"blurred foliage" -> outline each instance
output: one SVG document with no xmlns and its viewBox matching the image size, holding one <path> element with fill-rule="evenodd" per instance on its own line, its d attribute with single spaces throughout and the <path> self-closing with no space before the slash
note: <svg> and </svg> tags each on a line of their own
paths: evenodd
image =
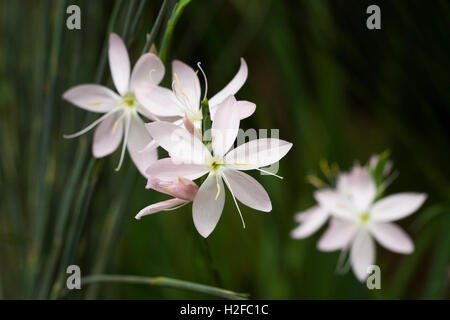
<svg viewBox="0 0 450 320">
<path fill-rule="evenodd" d="M 142 207 L 167 197 L 144 189 L 145 181 L 135 170 L 129 158 L 119 173 L 114 171 L 119 154 L 97 161 L 92 160 L 90 149 L 92 132 L 77 140 L 64 140 L 61 135 L 77 131 L 89 118 L 86 112 L 62 101 L 61 93 L 79 83 L 100 82 L 111 86 L 109 70 L 105 60 L 106 39 L 110 31 L 118 32 L 128 42 L 131 59 L 134 63 L 140 54 L 163 1 L 70 1 L 80 6 L 82 13 L 82 30 L 68 30 L 65 26 L 67 2 L 62 0 L 17 1 L 0 0 L 0 139 L 2 148 L 0 174 L 2 196 L 0 204 L 0 298 L 34 298 L 61 297 L 59 290 L 65 282 L 67 264 L 79 264 L 83 274 L 106 273 L 171 277 L 250 293 L 254 299 L 351 299 L 450 298 L 450 168 L 448 161 L 450 154 L 450 43 L 447 38 L 450 22 L 450 5 L 448 1 L 355 1 L 194 0 L 185 9 L 173 33 L 166 65 L 169 71 L 171 59 L 177 58 L 193 66 L 200 60 L 208 76 L 210 95 L 218 91 L 237 72 L 240 56 L 245 57 L 249 67 L 249 78 L 236 97 L 255 102 L 258 108 L 252 117 L 242 122 L 242 128 L 279 128 L 281 138 L 295 143 L 292 151 L 280 163 L 281 180 L 268 176 L 257 177 L 270 193 L 274 209 L 269 215 L 241 206 L 247 227 L 244 231 L 230 195 L 218 227 L 205 242 L 194 229 L 190 206 L 168 213 L 160 213 L 138 221 L 133 218 Z M 415 240 L 416 251 L 408 256 L 393 254 L 378 246 L 377 261 L 382 271 L 382 290 L 369 291 L 349 273 L 343 276 L 335 273 L 338 253 L 323 253 L 316 250 L 317 235 L 302 241 L 290 239 L 289 233 L 294 226 L 293 214 L 313 204 L 313 188 L 304 177 L 320 172 L 319 161 L 324 158 L 348 169 L 357 158 L 362 164 L 373 154 L 391 150 L 391 158 L 400 175 L 386 192 L 411 191 L 427 192 L 429 197 L 422 210 L 400 223 Z M 102 284 L 86 286 L 80 292 L 70 293 L 66 298 L 126 298 L 149 299 L 204 298 L 209 296 L 179 290 L 135 285 Z M 382 8 L 382 30 L 366 29 L 366 6 L 376 3 Z M 155 38 L 156 48 L 162 41 L 162 31 Z M 164 83 L 171 82 L 168 71 Z M 163 28 L 169 19 L 165 14 Z"/>
</svg>

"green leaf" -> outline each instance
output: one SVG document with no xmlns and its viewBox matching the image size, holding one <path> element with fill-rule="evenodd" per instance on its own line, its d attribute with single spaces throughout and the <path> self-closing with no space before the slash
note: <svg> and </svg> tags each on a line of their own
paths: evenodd
<svg viewBox="0 0 450 320">
<path fill-rule="evenodd" d="M 110 282 L 134 284 L 144 284 L 154 286 L 168 287 L 182 289 L 206 294 L 232 300 L 246 300 L 249 294 L 241 293 L 237 293 L 229 290 L 191 282 L 163 277 L 146 277 L 127 275 L 93 275 L 82 278 L 81 281 L 82 285 L 93 283 L 106 282 Z"/>
</svg>

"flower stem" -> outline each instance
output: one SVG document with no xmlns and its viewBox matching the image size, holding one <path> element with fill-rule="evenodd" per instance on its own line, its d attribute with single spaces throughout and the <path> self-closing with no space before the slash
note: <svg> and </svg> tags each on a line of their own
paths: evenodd
<svg viewBox="0 0 450 320">
<path fill-rule="evenodd" d="M 211 135 L 211 130 L 212 124 L 208 100 L 206 98 L 201 102 L 202 120 L 202 141 L 208 149 L 212 152 L 212 148 L 211 143 L 212 140 Z"/>
<path fill-rule="evenodd" d="M 163 17 L 168 5 L 168 1 L 164 0 L 162 5 L 159 11 L 155 22 L 149 35 L 148 35 L 146 43 L 143 49 L 142 54 L 144 54 L 148 52 L 152 44 L 155 40 L 156 35 L 162 23 Z"/>
<path fill-rule="evenodd" d="M 138 24 L 139 20 L 140 19 L 133 19 L 129 28 L 128 33 L 125 37 L 129 39 L 129 42 L 131 42 L 131 40 L 135 34 L 136 28 Z M 140 17 L 142 14 L 147 3 L 147 0 L 140 0 L 135 12 L 136 17 Z"/>
<path fill-rule="evenodd" d="M 105 223 L 105 229 L 106 227 L 104 238 L 105 240 L 99 248 L 100 253 L 94 264 L 92 269 L 95 273 L 99 272 L 103 272 L 111 255 L 119 237 L 127 210 L 126 211 L 132 193 L 132 189 L 137 177 L 137 170 L 134 168 L 132 163 L 128 163 L 128 166 L 126 174 L 126 178 L 123 184 L 123 189 L 124 191 L 122 195 L 117 201 L 112 203 L 110 212 Z M 94 299 L 98 293 L 98 286 L 93 286 L 86 292 L 86 299 Z"/>
<path fill-rule="evenodd" d="M 62 250 L 59 265 L 59 269 L 57 273 L 57 277 L 51 293 L 51 299 L 57 299 L 63 286 L 66 274 L 65 269 L 74 262 L 76 249 L 83 230 L 92 194 L 98 180 L 100 170 L 103 163 L 103 159 L 99 161 L 96 159 L 92 158 L 87 166 L 82 182 L 82 186 L 80 187 L 79 194 L 72 219 L 69 225 L 67 232 L 66 240 L 64 244 L 64 249 Z"/>
<path fill-rule="evenodd" d="M 59 63 L 62 41 L 62 31 L 64 27 L 65 10 L 66 6 L 66 1 L 60 1 L 58 4 L 56 18 L 53 31 L 50 53 L 49 69 L 46 87 L 48 93 L 45 98 L 44 109 L 44 131 L 42 135 L 40 155 L 39 159 L 38 182 L 38 189 L 36 201 L 37 212 L 34 218 L 33 248 L 31 253 L 32 257 L 32 272 L 34 278 L 39 268 L 38 262 L 43 254 L 43 250 L 46 227 L 48 223 L 50 211 L 47 208 L 49 187 L 46 181 L 51 136 L 50 136 L 53 120 L 53 112 L 55 101 L 55 95 Z"/>
<path fill-rule="evenodd" d="M 164 34 L 161 46 L 159 55 L 161 60 L 164 62 L 166 61 L 167 55 L 171 41 L 174 29 L 180 17 L 183 12 L 185 7 L 192 1 L 190 0 L 181 0 L 176 3 L 173 10 L 166 27 L 166 30 Z"/>
<path fill-rule="evenodd" d="M 223 285 L 222 278 L 221 280 L 220 274 L 212 256 L 210 247 L 208 241 L 208 239 L 204 238 L 202 238 L 204 244 L 206 259 L 207 259 L 208 267 L 210 270 L 215 283 L 217 286 L 222 287 Z"/>
<path fill-rule="evenodd" d="M 126 16 L 125 21 L 122 32 L 122 37 L 123 39 L 127 39 L 130 25 L 132 17 L 135 11 L 136 0 L 130 0 L 128 10 Z"/>
<path fill-rule="evenodd" d="M 229 290 L 191 282 L 175 279 L 163 277 L 145 277 L 129 275 L 108 275 L 100 274 L 98 275 L 94 275 L 83 277 L 81 280 L 81 285 L 104 282 L 138 284 L 144 284 L 152 286 L 168 287 L 197 292 L 232 300 L 245 300 L 248 298 L 248 294 L 234 292 Z"/>
</svg>

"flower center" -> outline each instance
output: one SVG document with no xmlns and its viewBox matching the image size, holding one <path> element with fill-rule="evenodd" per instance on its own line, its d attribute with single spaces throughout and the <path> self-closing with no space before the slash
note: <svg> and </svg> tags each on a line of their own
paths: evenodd
<svg viewBox="0 0 450 320">
<path fill-rule="evenodd" d="M 364 212 L 364 213 L 360 215 L 360 219 L 363 224 L 367 223 L 370 217 L 370 216 L 369 212 Z"/>
<path fill-rule="evenodd" d="M 220 163 L 216 161 L 213 161 L 210 165 L 211 170 L 213 171 L 217 171 L 223 164 L 224 163 Z"/>
<path fill-rule="evenodd" d="M 195 123 L 202 120 L 203 119 L 202 112 L 199 108 L 197 111 L 190 111 L 190 110 L 186 112 L 186 116 L 191 122 Z"/>
<path fill-rule="evenodd" d="M 216 173 L 221 170 L 221 166 L 222 168 L 225 164 L 223 160 L 223 159 L 216 157 L 210 157 L 212 158 L 207 157 L 210 159 L 205 159 L 209 167 L 209 170 Z"/>
<path fill-rule="evenodd" d="M 134 94 L 128 91 L 129 92 L 126 92 L 122 98 L 122 102 L 125 106 L 129 108 L 133 108 L 135 107 L 136 99 Z"/>
</svg>

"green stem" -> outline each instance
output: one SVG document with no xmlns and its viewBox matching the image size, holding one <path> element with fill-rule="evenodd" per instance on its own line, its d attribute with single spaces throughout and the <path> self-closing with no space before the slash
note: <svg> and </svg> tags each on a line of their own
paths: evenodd
<svg viewBox="0 0 450 320">
<path fill-rule="evenodd" d="M 42 259 L 42 249 L 44 240 L 46 224 L 49 218 L 49 211 L 47 206 L 48 194 L 48 186 L 46 182 L 46 178 L 48 166 L 48 159 L 49 155 L 52 123 L 52 116 L 54 107 L 55 95 L 59 62 L 62 40 L 62 31 L 64 27 L 65 10 L 66 6 L 66 1 L 60 1 L 58 6 L 56 18 L 53 31 L 49 67 L 49 71 L 47 81 L 47 94 L 45 99 L 44 120 L 44 131 L 42 137 L 38 183 L 39 187 L 36 200 L 37 208 L 34 224 L 35 228 L 34 233 L 34 246 L 31 253 L 31 264 L 33 279 L 36 274 L 39 262 L 38 258 Z"/>
<path fill-rule="evenodd" d="M 56 84 L 56 76 L 58 71 L 61 43 L 63 24 L 65 4 L 65 1 L 60 1 L 57 12 L 57 17 L 54 28 L 50 58 L 49 74 L 47 81 L 47 86 L 48 92 L 45 103 L 44 120 L 45 127 L 42 139 L 41 159 L 40 160 L 39 184 L 38 209 L 36 217 L 36 251 L 39 255 L 42 244 L 44 233 L 45 224 L 46 194 L 45 178 L 46 176 L 49 150 L 49 144 L 53 109 L 54 103 L 54 95 Z"/>
<path fill-rule="evenodd" d="M 224 289 L 181 280 L 163 277 L 146 277 L 127 275 L 105 275 L 101 274 L 99 275 L 94 275 L 83 277 L 81 280 L 81 285 L 104 282 L 106 282 L 136 284 L 143 284 L 153 286 L 168 287 L 197 292 L 232 300 L 246 300 L 249 294 L 239 293 Z"/>
<path fill-rule="evenodd" d="M 127 38 L 128 33 L 131 21 L 131 19 L 133 15 L 136 2 L 136 0 L 131 0 L 130 2 L 129 0 L 129 5 L 125 21 L 122 33 L 122 38 L 125 39 Z"/>
<path fill-rule="evenodd" d="M 78 244 L 87 214 L 91 197 L 99 175 L 99 170 L 94 170 L 94 168 L 100 169 L 102 163 L 93 158 L 90 160 L 84 175 L 82 185 L 79 192 L 79 196 L 76 204 L 72 220 L 69 225 L 69 229 L 67 232 L 66 241 L 64 245 L 64 248 L 61 253 L 61 258 L 59 264 L 59 269 L 57 273 L 57 279 L 51 293 L 51 298 L 56 299 L 60 293 L 66 274 L 65 269 L 73 261 Z"/>
<path fill-rule="evenodd" d="M 137 25 L 139 21 L 139 19 L 134 19 L 131 23 L 127 37 L 128 38 L 129 38 L 131 42 L 131 39 L 135 33 Z M 141 16 L 147 2 L 147 0 L 141 0 L 139 3 L 139 5 L 136 10 L 136 17 L 140 17 Z"/>
<path fill-rule="evenodd" d="M 212 124 L 209 106 L 208 100 L 205 97 L 201 103 L 202 119 L 202 141 L 208 149 L 211 153 L 212 152 L 212 148 L 211 143 L 212 143 L 211 130 Z"/>
<path fill-rule="evenodd" d="M 156 35 L 162 23 L 163 17 L 166 10 L 169 2 L 166 0 L 164 0 L 162 5 L 159 11 L 158 15 L 150 33 L 147 38 L 147 40 L 142 52 L 142 54 L 144 54 L 149 51 L 150 48 L 152 44 L 155 40 Z"/>
<path fill-rule="evenodd" d="M 54 271 L 57 270 L 58 259 L 65 240 L 65 232 L 68 220 L 70 216 L 70 212 L 72 201 L 74 195 L 77 182 L 82 173 L 83 165 L 83 160 L 85 157 L 87 152 L 87 148 L 84 148 L 77 154 L 76 165 L 73 169 L 71 175 L 68 180 L 68 184 L 64 187 L 66 191 L 63 195 L 56 219 L 50 255 L 48 260 L 42 260 L 46 262 L 41 268 L 43 275 L 41 275 L 43 281 L 39 291 L 38 297 L 44 299 L 47 295 L 52 285 Z"/>
<path fill-rule="evenodd" d="M 99 251 L 100 253 L 93 267 L 93 272 L 98 273 L 103 272 L 108 261 L 110 255 L 116 245 L 127 210 L 127 205 L 132 193 L 132 188 L 135 183 L 137 176 L 137 170 L 133 168 L 133 164 L 129 163 L 128 167 L 126 180 L 123 185 L 124 192 L 117 202 L 113 202 L 111 209 L 111 216 L 107 217 L 106 224 L 105 238 L 106 240 L 101 247 Z M 87 299 L 94 299 L 98 292 L 98 286 L 93 286 L 88 290 L 86 295 Z"/>
<path fill-rule="evenodd" d="M 208 241 L 208 239 L 204 238 L 203 237 L 203 241 L 205 249 L 205 253 L 208 265 L 208 267 L 210 270 L 214 281 L 217 286 L 222 287 L 223 285 L 222 279 L 221 279 L 219 271 L 216 264 L 214 262 L 211 251 Z"/>
<path fill-rule="evenodd" d="M 170 18 L 167 24 L 166 30 L 163 38 L 161 46 L 159 55 L 161 60 L 165 62 L 167 58 L 167 55 L 171 41 L 174 29 L 180 17 L 183 12 L 185 7 L 192 1 L 190 0 L 180 0 L 174 7 Z"/>
</svg>

